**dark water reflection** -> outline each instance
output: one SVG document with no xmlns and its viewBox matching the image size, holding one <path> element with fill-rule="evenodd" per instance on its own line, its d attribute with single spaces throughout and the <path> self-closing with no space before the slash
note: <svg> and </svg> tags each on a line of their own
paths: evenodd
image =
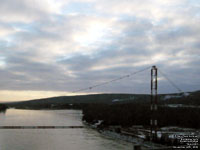
<svg viewBox="0 0 200 150">
<path fill-rule="evenodd" d="M 132 150 L 132 144 L 117 140 L 113 140 L 107 137 L 103 136 L 96 131 L 92 129 L 88 128 L 81 129 L 23 129 L 0 129 L 0 150 Z M 66 126 L 75 125 L 80 126 L 78 125 L 83 125 L 81 120 L 82 112 L 77 110 L 55 110 L 51 111 L 47 110 L 23 110 L 9 109 L 5 112 L 0 114 L 0 126 L 5 125 L 14 126 L 19 125 L 30 126 L 45 125 L 55 125 L 60 126 L 64 125 Z"/>
</svg>

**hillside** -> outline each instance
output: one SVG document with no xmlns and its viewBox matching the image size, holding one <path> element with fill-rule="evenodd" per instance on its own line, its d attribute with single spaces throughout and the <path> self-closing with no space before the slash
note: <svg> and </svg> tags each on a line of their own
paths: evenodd
<svg viewBox="0 0 200 150">
<path fill-rule="evenodd" d="M 114 104 L 135 103 L 147 104 L 150 103 L 150 95 L 138 94 L 92 94 L 94 95 L 89 95 L 69 96 L 54 97 L 48 98 L 31 100 L 27 101 L 19 102 L 7 103 L 8 107 L 23 108 L 39 109 L 46 108 L 77 108 L 82 107 L 79 105 L 94 104 Z M 199 101 L 200 95 L 200 91 L 196 91 L 194 92 L 185 93 L 177 94 L 178 93 L 170 94 L 166 94 L 158 95 L 158 100 L 160 105 L 167 104 L 174 104 L 195 105 L 200 105 L 200 99 Z"/>
<path fill-rule="evenodd" d="M 149 124 L 150 114 L 149 103 L 150 105 L 150 95 L 136 94 L 95 94 L 93 95 L 67 96 L 47 98 L 43 99 L 33 100 L 23 102 L 7 103 L 8 107 L 12 107 L 26 109 L 83 109 L 83 120 L 89 123 L 94 123 L 98 120 L 104 120 L 103 126 L 118 125 L 126 126 L 139 125 L 144 125 L 144 126 Z M 159 103 L 158 112 L 159 127 L 168 126 L 178 126 L 192 128 L 200 128 L 199 119 L 200 110 L 199 108 L 200 104 L 199 101 L 200 91 L 195 91 L 197 92 L 193 92 L 178 94 L 177 93 L 171 94 L 166 94 L 158 95 L 158 99 Z"/>
<path fill-rule="evenodd" d="M 163 104 L 176 104 L 191 105 L 200 105 L 200 91 L 197 91 L 193 92 L 189 92 L 181 94 L 173 94 L 161 95 L 161 101 L 159 101 Z"/>
<path fill-rule="evenodd" d="M 138 102 L 147 101 L 151 100 L 149 95 L 131 94 L 94 94 L 92 95 L 88 95 L 70 96 L 65 96 L 48 98 L 32 100 L 28 101 L 18 102 L 8 103 L 6 104 L 10 107 L 21 108 L 34 108 L 32 109 L 48 108 L 73 107 L 78 107 L 78 105 L 89 104 L 106 104 L 125 103 Z"/>
</svg>

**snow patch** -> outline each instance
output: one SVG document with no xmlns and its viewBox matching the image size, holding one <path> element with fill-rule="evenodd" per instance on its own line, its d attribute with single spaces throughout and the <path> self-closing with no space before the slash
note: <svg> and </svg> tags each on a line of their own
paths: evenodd
<svg viewBox="0 0 200 150">
<path fill-rule="evenodd" d="M 177 98 L 186 97 L 190 95 L 190 93 L 186 92 L 185 92 L 180 95 L 175 94 L 177 95 L 165 95 L 163 98 L 163 100 L 166 100 L 172 98 Z"/>
<path fill-rule="evenodd" d="M 179 95 L 167 95 L 163 97 L 163 100 L 166 100 L 172 98 L 181 98 L 183 96 Z"/>
<path fill-rule="evenodd" d="M 116 102 L 121 101 L 119 99 L 116 99 L 112 100 L 112 102 Z"/>
<path fill-rule="evenodd" d="M 190 95 L 190 93 L 186 92 L 183 93 L 183 94 L 185 97 Z"/>
</svg>

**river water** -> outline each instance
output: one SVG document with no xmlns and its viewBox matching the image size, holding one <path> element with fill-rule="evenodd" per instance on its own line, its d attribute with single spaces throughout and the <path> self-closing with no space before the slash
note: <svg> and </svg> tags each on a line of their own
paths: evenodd
<svg viewBox="0 0 200 150">
<path fill-rule="evenodd" d="M 87 128 L 73 129 L 0 129 L 0 150 L 132 150 L 132 144 L 119 140 L 114 140 L 108 137 L 102 135 L 95 130 L 85 127 Z M 0 113 L 0 126 L 81 126 L 83 125 L 81 120 L 82 112 L 78 110 L 25 110 L 13 109 L 9 109 L 4 113 Z"/>
</svg>

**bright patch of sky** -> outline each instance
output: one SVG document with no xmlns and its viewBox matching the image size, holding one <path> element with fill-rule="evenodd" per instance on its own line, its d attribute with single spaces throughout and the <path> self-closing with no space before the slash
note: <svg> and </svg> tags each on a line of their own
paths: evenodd
<svg viewBox="0 0 200 150">
<path fill-rule="evenodd" d="M 6 65 L 5 57 L 2 57 L 1 55 L 0 60 L 0 69 L 5 67 Z"/>
<path fill-rule="evenodd" d="M 109 28 L 106 26 L 107 25 L 101 22 L 92 22 L 86 27 L 85 31 L 81 32 L 78 33 L 74 35 L 74 40 L 81 44 L 81 46 L 88 46 L 95 43 L 98 44 L 99 44 L 104 41 L 107 40 L 106 38 L 109 33 Z"/>
</svg>

